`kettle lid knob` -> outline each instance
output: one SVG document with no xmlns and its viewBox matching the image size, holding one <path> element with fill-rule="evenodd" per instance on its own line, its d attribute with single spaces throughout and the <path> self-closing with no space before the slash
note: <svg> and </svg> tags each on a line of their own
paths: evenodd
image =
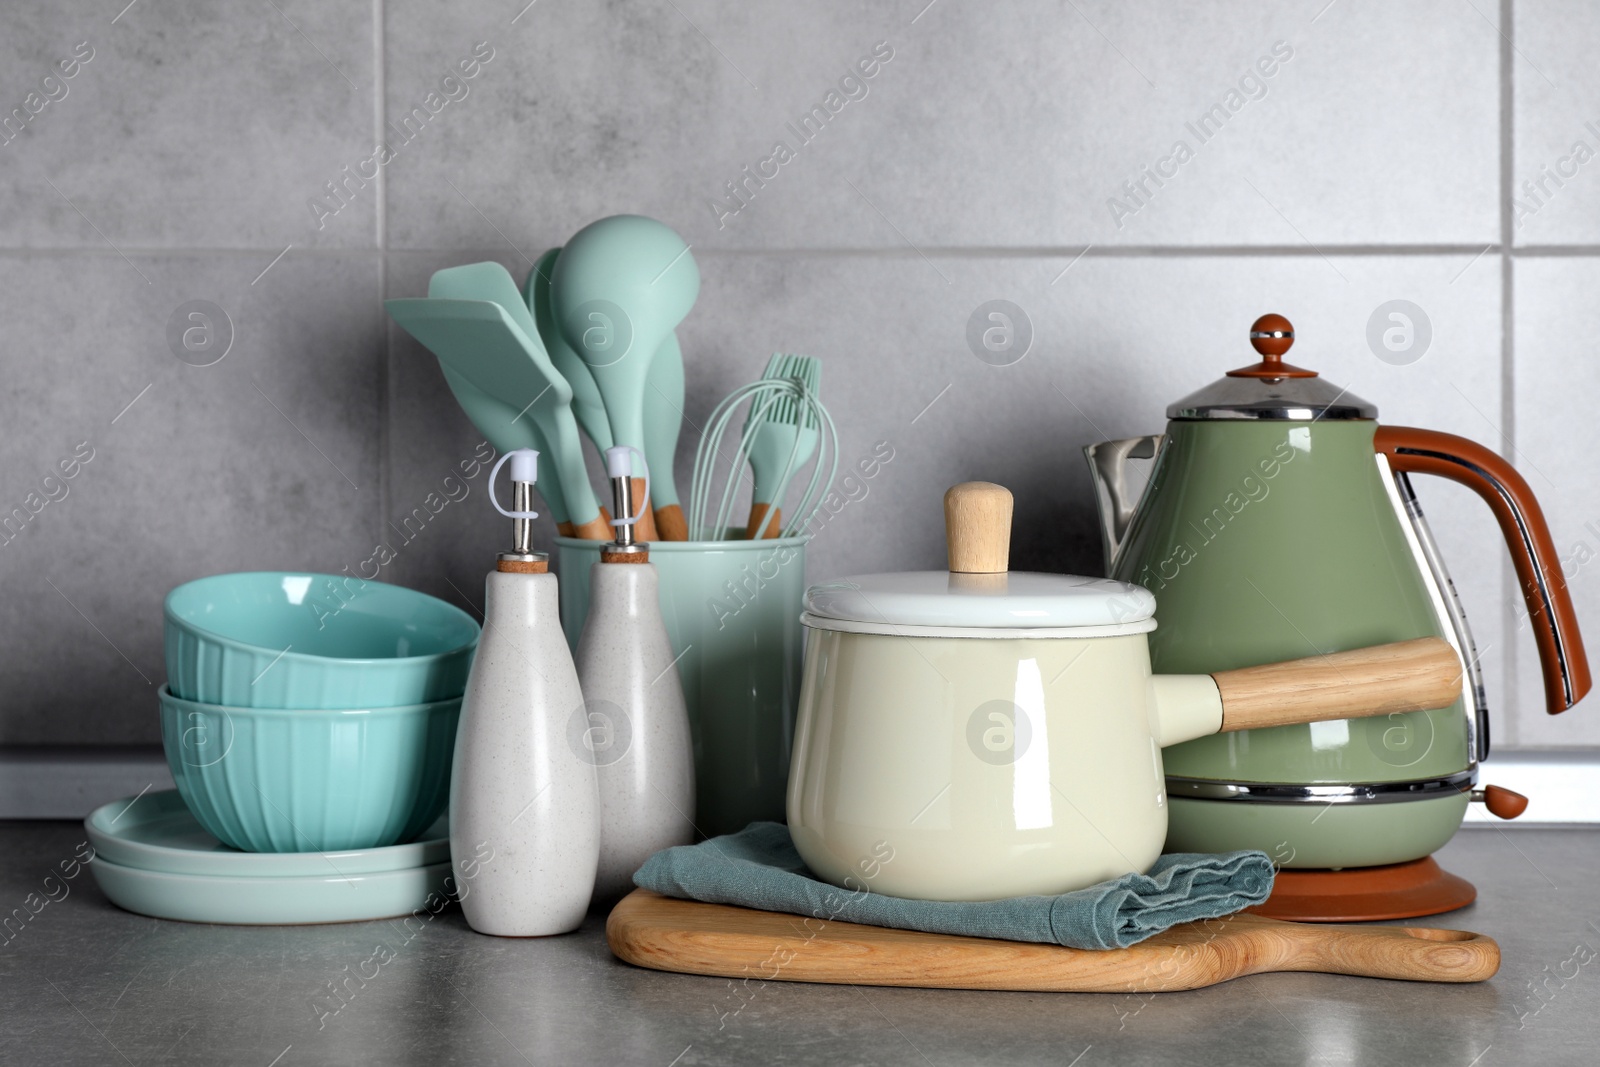
<svg viewBox="0 0 1600 1067">
<path fill-rule="evenodd" d="M 1289 320 L 1281 315 L 1270 313 L 1259 317 L 1251 326 L 1250 335 L 1251 346 L 1264 358 L 1260 363 L 1228 371 L 1227 377 L 1276 379 L 1285 378 L 1312 378 L 1318 376 L 1317 372 L 1283 363 L 1282 357 L 1294 343 L 1295 336 L 1293 327 Z"/>
<path fill-rule="evenodd" d="M 1260 317 L 1252 324 L 1250 332 L 1251 345 L 1260 354 L 1267 357 L 1284 355 L 1293 344 L 1295 335 L 1292 324 L 1283 316 L 1274 313 L 1270 313 Z"/>
</svg>

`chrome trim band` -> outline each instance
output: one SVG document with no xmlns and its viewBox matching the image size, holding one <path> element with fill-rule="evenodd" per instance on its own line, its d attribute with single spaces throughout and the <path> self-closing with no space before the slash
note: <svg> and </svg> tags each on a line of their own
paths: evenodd
<svg viewBox="0 0 1600 1067">
<path fill-rule="evenodd" d="M 1473 768 L 1446 777 L 1412 781 L 1356 784 L 1303 784 L 1230 782 L 1174 776 L 1166 776 L 1166 788 L 1169 798 L 1252 802 L 1282 804 L 1348 804 L 1391 803 L 1440 798 L 1453 794 L 1467 794 L 1477 783 L 1477 769 Z"/>
<path fill-rule="evenodd" d="M 1185 407 L 1177 404 L 1168 407 L 1167 412 L 1168 419 L 1197 420 L 1221 419 L 1298 421 L 1371 420 L 1377 417 L 1377 408 L 1370 404 L 1351 404 L 1342 402 L 1328 405 L 1289 405 L 1273 406 L 1264 404 L 1260 406 L 1218 404 Z"/>
</svg>

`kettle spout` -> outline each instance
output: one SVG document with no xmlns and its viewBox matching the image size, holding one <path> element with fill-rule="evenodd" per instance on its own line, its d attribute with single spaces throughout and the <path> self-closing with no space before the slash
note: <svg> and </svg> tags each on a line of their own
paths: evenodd
<svg viewBox="0 0 1600 1067">
<path fill-rule="evenodd" d="M 1164 441 L 1164 435 L 1149 435 L 1140 437 L 1101 442 L 1084 448 L 1096 494 L 1097 509 L 1101 522 L 1106 575 L 1111 573 L 1124 541 L 1143 490 L 1142 485 L 1136 495 L 1127 476 L 1127 461 L 1131 459 L 1154 459 Z"/>
</svg>

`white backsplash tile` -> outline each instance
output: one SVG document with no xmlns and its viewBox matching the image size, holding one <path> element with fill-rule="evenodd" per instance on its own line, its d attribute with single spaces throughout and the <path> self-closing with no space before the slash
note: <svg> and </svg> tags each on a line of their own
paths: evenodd
<svg viewBox="0 0 1600 1067">
<path fill-rule="evenodd" d="M 1515 114 L 1511 189 L 1514 241 L 1518 246 L 1600 244 L 1600 72 L 1593 61 L 1593 46 L 1600 29 L 1600 8 L 1583 0 L 1544 0 L 1515 4 L 1513 77 Z"/>
</svg>

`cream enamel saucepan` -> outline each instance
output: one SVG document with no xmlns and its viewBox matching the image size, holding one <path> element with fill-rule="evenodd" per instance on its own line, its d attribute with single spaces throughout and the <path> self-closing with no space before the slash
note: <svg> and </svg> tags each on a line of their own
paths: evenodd
<svg viewBox="0 0 1600 1067">
<path fill-rule="evenodd" d="M 811 587 L 806 598 L 807 649 L 786 808 L 793 842 L 812 871 L 838 885 L 915 899 L 972 900 L 1067 892 L 1152 866 L 1168 829 L 1161 747 L 1220 732 L 1448 706 L 1462 693 L 1462 666 L 1448 643 L 1434 637 L 1209 675 L 1152 676 L 1146 635 L 1155 628 L 1153 595 L 1135 584 L 1073 576 L 1007 572 L 1012 497 L 1002 486 L 965 482 L 944 497 L 951 572 L 917 572 L 859 577 Z"/>
</svg>

